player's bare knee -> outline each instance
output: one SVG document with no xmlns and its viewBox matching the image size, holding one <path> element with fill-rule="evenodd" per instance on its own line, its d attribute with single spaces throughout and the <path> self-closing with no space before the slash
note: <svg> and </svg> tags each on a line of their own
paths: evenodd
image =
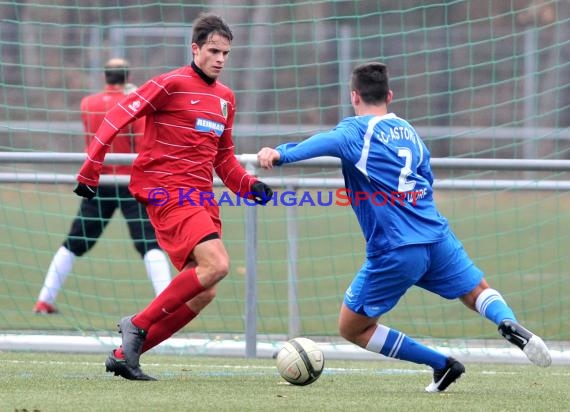
<svg viewBox="0 0 570 412">
<path fill-rule="evenodd" d="M 340 333 L 340 335 L 345 339 L 350 342 L 356 344 L 358 340 L 358 335 L 353 332 L 354 331 L 342 330 L 341 328 Z"/>
<path fill-rule="evenodd" d="M 358 336 L 354 328 L 341 321 L 338 326 L 339 332 L 339 333 L 343 338 L 352 343 L 354 343 Z"/>
<path fill-rule="evenodd" d="M 229 272 L 229 260 L 222 259 L 218 261 L 211 261 L 206 264 L 200 265 L 197 268 L 197 274 L 200 279 L 203 286 L 207 288 L 213 286 L 223 279 Z"/>
<path fill-rule="evenodd" d="M 196 268 L 198 276 L 201 281 L 202 285 L 206 288 L 213 286 L 225 277 L 229 272 L 229 256 L 223 244 L 220 239 L 214 239 L 197 245 L 194 251 L 193 256 L 197 266 Z"/>
<path fill-rule="evenodd" d="M 230 267 L 229 264 L 229 260 L 225 259 L 219 261 L 215 263 L 211 269 L 212 273 L 212 277 L 218 281 L 226 277 L 229 272 Z"/>
</svg>

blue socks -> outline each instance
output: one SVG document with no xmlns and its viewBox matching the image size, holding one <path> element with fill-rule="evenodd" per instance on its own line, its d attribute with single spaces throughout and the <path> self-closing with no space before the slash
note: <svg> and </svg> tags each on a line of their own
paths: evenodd
<svg viewBox="0 0 570 412">
<path fill-rule="evenodd" d="M 440 353 L 414 340 L 403 333 L 394 329 L 378 324 L 365 349 L 372 352 L 379 353 L 387 357 L 408 361 L 419 364 L 425 364 L 430 366 L 435 369 L 442 369 L 446 367 L 447 356 Z M 498 325 L 504 320 L 509 319 L 516 322 L 516 318 L 512 310 L 507 304 L 499 292 L 493 289 L 489 288 L 483 291 L 478 297 L 475 304 L 477 311 L 483 316 Z"/>
<path fill-rule="evenodd" d="M 412 339 L 403 333 L 379 324 L 373 334 L 365 349 L 372 352 L 379 353 L 385 356 L 397 359 L 404 360 L 420 364 L 425 364 L 430 366 L 435 369 L 443 369 L 446 365 L 447 356 L 440 353 Z"/>
<path fill-rule="evenodd" d="M 483 291 L 478 297 L 475 304 L 477 311 L 483 316 L 498 325 L 499 325 L 502 320 L 509 319 L 516 322 L 516 318 L 511 308 L 507 304 L 499 292 L 493 289 L 489 288 Z"/>
</svg>

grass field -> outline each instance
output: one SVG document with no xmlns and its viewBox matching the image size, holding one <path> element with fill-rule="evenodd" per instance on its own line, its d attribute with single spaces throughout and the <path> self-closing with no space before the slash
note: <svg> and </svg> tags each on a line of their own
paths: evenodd
<svg viewBox="0 0 570 412">
<path fill-rule="evenodd" d="M 468 373 L 448 392 L 434 395 L 422 392 L 431 378 L 429 369 L 402 362 L 329 360 L 322 378 L 306 388 L 288 385 L 278 376 L 273 359 L 212 358 L 150 354 L 142 358 L 145 371 L 160 378 L 159 382 L 129 382 L 104 373 L 104 355 L 4 352 L 0 354 L 0 411 L 122 411 L 187 410 L 204 411 L 331 410 L 375 411 L 387 409 L 409 411 L 507 411 L 568 410 L 570 374 L 563 365 L 542 369 L 529 365 L 467 364 Z M 79 202 L 67 186 L 3 185 L 0 196 L 0 331 L 35 331 L 114 332 L 117 318 L 140 309 L 153 295 L 141 262 L 131 245 L 123 217 L 116 216 L 95 248 L 77 263 L 57 302 L 63 314 L 49 317 L 32 315 L 31 310 L 52 255 L 65 235 Z M 559 193 L 519 192 L 458 192 L 441 192 L 437 201 L 466 247 L 493 285 L 502 291 L 525 324 L 549 340 L 567 340 L 570 327 L 570 282 L 567 282 L 570 198 Z M 350 208 L 321 208 L 299 207 L 299 298 L 303 335 L 337 336 L 336 322 L 339 300 L 362 259 L 362 238 Z M 258 335 L 284 334 L 287 329 L 287 240 L 284 208 L 264 208 L 259 210 Z M 498 338 L 495 327 L 457 302 L 448 303 L 419 290 L 412 290 L 383 321 L 415 337 L 454 338 Z M 244 250 L 244 208 L 223 208 L 225 239 L 233 262 L 231 275 L 221 283 L 216 301 L 184 332 L 198 332 L 214 339 L 221 334 L 242 334 L 245 303 Z"/>
<path fill-rule="evenodd" d="M 31 311 L 53 253 L 60 245 L 77 209 L 79 200 L 67 185 L 53 186 L 27 184 L 3 186 L 0 197 L 0 330 L 113 330 L 118 317 L 141 309 L 152 298 L 152 291 L 141 261 L 131 244 L 123 217 L 117 214 L 95 248 L 78 261 L 57 302 L 63 315 L 48 318 L 34 316 Z M 438 197 L 438 204 L 471 255 L 495 287 L 501 290 L 526 324 L 550 339 L 568 339 L 566 331 L 570 329 L 570 284 L 566 278 L 570 260 L 566 245 L 570 239 L 570 197 L 554 192 L 513 192 L 441 191 Z M 303 334 L 335 337 L 338 307 L 346 286 L 361 264 L 363 242 L 354 216 L 348 207 L 308 207 L 298 207 L 299 237 L 298 271 L 299 275 L 299 301 Z M 258 329 L 261 334 L 284 333 L 287 329 L 287 238 L 284 206 L 259 208 L 258 305 Z M 414 336 L 496 338 L 496 331 L 489 323 L 469 312 L 456 302 L 448 303 L 423 291 L 413 289 L 386 318 L 386 322 Z M 244 207 L 226 207 L 222 210 L 225 240 L 232 258 L 231 275 L 220 284 L 217 298 L 188 329 L 205 333 L 242 333 L 244 329 L 245 283 Z"/>
<path fill-rule="evenodd" d="M 300 387 L 289 385 L 279 377 L 272 359 L 258 359 L 216 358 L 150 355 L 143 357 L 143 367 L 146 372 L 159 378 L 159 382 L 137 382 L 127 381 L 104 372 L 104 355 L 33 354 L 14 352 L 0 353 L 0 412 L 31 411 L 51 412 L 78 411 L 122 411 L 349 411 L 363 412 L 387 410 L 407 411 L 568 411 L 568 386 L 570 375 L 568 368 L 554 367 L 543 369 L 530 365 L 466 364 L 467 373 L 446 392 L 438 394 L 426 394 L 423 389 L 431 380 L 430 369 L 405 362 L 379 361 L 326 361 L 324 372 L 316 382 L 308 386 Z"/>
</svg>

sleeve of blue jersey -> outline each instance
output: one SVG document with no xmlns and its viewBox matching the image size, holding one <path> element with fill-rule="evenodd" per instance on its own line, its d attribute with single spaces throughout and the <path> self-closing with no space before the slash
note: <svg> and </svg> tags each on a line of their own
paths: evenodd
<svg viewBox="0 0 570 412">
<path fill-rule="evenodd" d="M 280 159 L 276 165 L 296 162 L 323 156 L 341 157 L 342 149 L 344 138 L 342 131 L 335 129 L 330 131 L 316 134 L 305 140 L 299 143 L 288 143 L 280 145 L 276 148 L 280 155 Z"/>
</svg>

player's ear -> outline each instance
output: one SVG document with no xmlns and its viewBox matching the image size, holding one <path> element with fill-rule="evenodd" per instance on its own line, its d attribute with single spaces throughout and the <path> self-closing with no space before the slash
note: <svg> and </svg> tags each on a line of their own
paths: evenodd
<svg viewBox="0 0 570 412">
<path fill-rule="evenodd" d="M 351 102 L 353 105 L 357 105 L 358 104 L 360 100 L 360 96 L 358 94 L 355 90 L 351 90 Z"/>
<path fill-rule="evenodd" d="M 192 55 L 194 56 L 198 53 L 199 49 L 199 47 L 197 43 L 192 43 L 191 46 Z"/>
<path fill-rule="evenodd" d="M 393 98 L 393 91 L 391 90 L 389 90 L 387 96 L 386 100 L 386 104 L 388 105 L 392 102 Z"/>
</svg>

